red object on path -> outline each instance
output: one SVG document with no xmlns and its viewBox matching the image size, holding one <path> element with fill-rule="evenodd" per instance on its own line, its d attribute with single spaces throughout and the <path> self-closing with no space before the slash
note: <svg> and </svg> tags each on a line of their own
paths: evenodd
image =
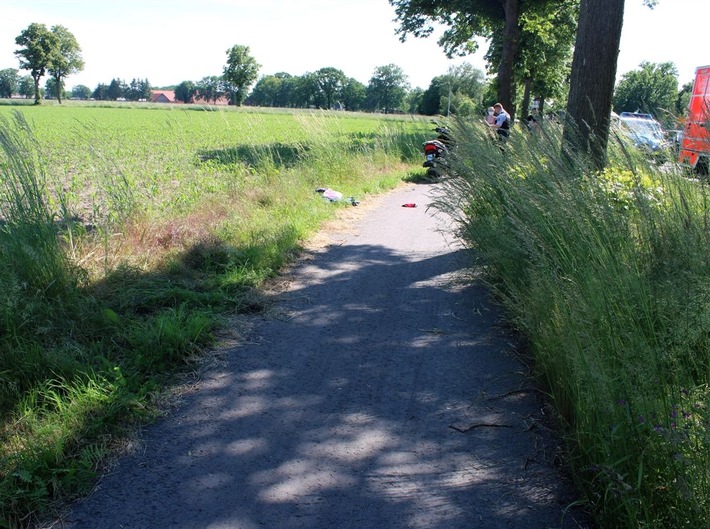
<svg viewBox="0 0 710 529">
<path fill-rule="evenodd" d="M 415 203 L 406 203 L 402 205 L 402 207 L 413 208 L 417 207 Z"/>
</svg>

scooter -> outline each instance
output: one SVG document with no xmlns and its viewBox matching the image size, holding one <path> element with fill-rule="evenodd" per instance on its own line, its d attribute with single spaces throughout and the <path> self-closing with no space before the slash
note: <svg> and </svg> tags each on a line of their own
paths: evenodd
<svg viewBox="0 0 710 529">
<path fill-rule="evenodd" d="M 446 174 L 448 167 L 446 160 L 449 150 L 452 145 L 452 141 L 449 129 L 442 127 L 437 127 L 434 129 L 438 134 L 437 138 L 423 143 L 423 149 L 425 157 L 425 161 L 422 166 L 427 168 L 427 178 L 437 179 Z"/>
</svg>

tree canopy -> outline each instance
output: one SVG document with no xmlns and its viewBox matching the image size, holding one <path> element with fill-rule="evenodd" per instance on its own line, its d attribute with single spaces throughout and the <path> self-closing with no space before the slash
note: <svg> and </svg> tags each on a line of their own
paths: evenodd
<svg viewBox="0 0 710 529">
<path fill-rule="evenodd" d="M 60 25 L 56 25 L 51 28 L 51 32 L 57 37 L 57 44 L 51 55 L 51 59 L 46 70 L 54 80 L 56 87 L 58 102 L 61 103 L 61 97 L 64 87 L 64 79 L 69 75 L 74 74 L 84 69 L 84 62 L 81 55 L 81 49 L 74 36 L 68 29 Z"/>
<path fill-rule="evenodd" d="M 60 104 L 64 86 L 64 79 L 68 76 L 82 70 L 84 66 L 80 48 L 73 34 L 65 26 L 55 25 L 49 30 L 44 24 L 32 23 L 16 37 L 15 42 L 20 48 L 14 51 L 19 60 L 21 69 L 29 70 L 34 83 L 35 103 L 41 103 L 40 79 L 48 72 L 53 80 L 49 85 L 51 93 L 55 94 Z"/>
<path fill-rule="evenodd" d="M 193 103 L 196 95 L 197 95 L 197 87 L 194 82 L 190 81 L 182 81 L 175 89 L 175 96 L 176 100 L 181 101 L 185 103 Z"/>
<path fill-rule="evenodd" d="M 17 69 L 11 68 L 0 70 L 0 97 L 10 98 L 17 89 L 19 82 L 19 74 Z"/>
<path fill-rule="evenodd" d="M 327 109 L 331 109 L 335 107 L 335 103 L 341 98 L 343 88 L 347 79 L 344 73 L 340 70 L 333 67 L 326 67 L 316 71 L 314 75 L 314 81 L 317 95 L 320 101 L 316 106 Z"/>
<path fill-rule="evenodd" d="M 219 76 L 206 76 L 196 83 L 197 93 L 197 98 L 207 101 L 211 101 L 215 102 L 224 95 L 224 84 L 222 78 Z"/>
<path fill-rule="evenodd" d="M 91 98 L 92 94 L 91 89 L 87 86 L 79 84 L 73 87 L 71 93 L 72 98 L 84 100 Z"/>
<path fill-rule="evenodd" d="M 514 62 L 514 79 L 522 84 L 524 91 L 520 112 L 525 116 L 529 113 L 531 94 L 539 97 L 541 113 L 545 101 L 551 99 L 567 99 L 567 85 L 572 59 L 578 16 L 579 0 L 560 0 L 555 2 L 539 2 L 526 9 L 520 16 L 520 40 Z M 486 59 L 489 64 L 497 64 L 502 54 L 503 38 L 502 33 L 496 33 L 491 39 Z"/>
<path fill-rule="evenodd" d="M 480 110 L 484 83 L 484 72 L 468 63 L 450 67 L 446 75 L 438 76 L 432 80 L 427 90 L 423 92 L 418 108 L 419 112 L 426 115 L 447 115 L 452 112 L 461 115 L 471 115 Z"/>
<path fill-rule="evenodd" d="M 376 67 L 368 87 L 368 95 L 370 99 L 371 108 L 376 111 L 380 111 L 386 114 L 402 109 L 407 91 L 409 88 L 407 77 L 399 66 L 392 64 Z"/>
<path fill-rule="evenodd" d="M 516 57 L 518 53 L 521 29 L 521 14 L 539 5 L 552 2 L 555 0 L 388 0 L 394 7 L 400 26 L 397 32 L 403 41 L 410 34 L 416 37 L 428 37 L 434 32 L 434 22 L 448 27 L 438 41 L 449 57 L 456 55 L 466 55 L 477 50 L 476 36 L 488 39 L 499 39 L 499 49 L 495 56 L 496 63 L 489 62 L 490 68 L 497 71 L 498 100 L 507 109 L 514 113 L 515 78 L 514 78 Z"/>
<path fill-rule="evenodd" d="M 35 104 L 41 104 L 40 80 L 45 74 L 51 63 L 58 47 L 58 37 L 47 28 L 45 24 L 32 23 L 16 37 L 15 42 L 20 48 L 14 53 L 18 57 L 21 69 L 29 70 L 34 83 Z"/>
<path fill-rule="evenodd" d="M 644 61 L 640 65 L 638 69 L 624 74 L 616 87 L 613 100 L 614 110 L 618 112 L 626 111 L 648 113 L 652 114 L 664 121 L 666 116 L 676 112 L 676 102 L 678 98 L 678 72 L 676 66 L 671 62 L 657 64 Z"/>
</svg>

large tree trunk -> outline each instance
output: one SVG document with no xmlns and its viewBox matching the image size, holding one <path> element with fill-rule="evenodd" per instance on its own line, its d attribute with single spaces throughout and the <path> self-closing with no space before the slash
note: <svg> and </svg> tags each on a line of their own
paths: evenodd
<svg viewBox="0 0 710 529">
<path fill-rule="evenodd" d="M 517 52 L 520 32 L 519 23 L 519 17 L 520 11 L 519 0 L 500 0 L 503 6 L 505 16 L 503 44 L 501 58 L 498 71 L 498 99 L 511 116 L 512 121 L 515 113 L 514 98 L 514 78 L 513 71 L 515 56 Z"/>
<path fill-rule="evenodd" d="M 579 21 L 571 74 L 570 89 L 567 107 L 568 121 L 565 127 L 564 137 L 566 146 L 590 155 L 592 161 L 597 168 L 602 169 L 606 164 L 606 149 L 608 141 L 610 118 L 624 10 L 624 0 L 581 0 Z"/>
<path fill-rule="evenodd" d="M 63 85 L 61 76 L 54 76 L 56 88 L 58 104 L 62 104 L 62 97 Z"/>
<path fill-rule="evenodd" d="M 33 73 L 32 75 L 34 83 L 35 100 L 34 104 L 36 105 L 40 105 L 41 103 L 41 93 L 39 84 L 40 82 L 40 75 L 36 75 Z"/>
<path fill-rule="evenodd" d="M 525 118 L 530 114 L 530 107 L 531 89 L 532 81 L 530 77 L 526 77 L 524 80 L 524 91 L 521 112 L 522 117 Z"/>
</svg>

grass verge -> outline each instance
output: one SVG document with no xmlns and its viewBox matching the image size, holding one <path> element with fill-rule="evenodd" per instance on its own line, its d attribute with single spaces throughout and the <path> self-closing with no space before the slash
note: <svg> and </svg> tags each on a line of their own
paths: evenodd
<svg viewBox="0 0 710 529">
<path fill-rule="evenodd" d="M 461 177 L 449 180 L 438 206 L 457 216 L 459 228 L 516 328 L 527 341 L 537 373 L 554 402 L 565 426 L 570 468 L 601 528 L 656 528 L 705 527 L 710 516 L 710 274 L 709 189 L 670 164 L 658 167 L 617 141 L 610 146 L 610 168 L 598 174 L 580 160 L 560 157 L 561 133 L 550 123 L 533 134 L 518 130 L 506 144 L 491 139 L 487 131 L 472 124 L 458 124 L 456 169 Z"/>
</svg>

